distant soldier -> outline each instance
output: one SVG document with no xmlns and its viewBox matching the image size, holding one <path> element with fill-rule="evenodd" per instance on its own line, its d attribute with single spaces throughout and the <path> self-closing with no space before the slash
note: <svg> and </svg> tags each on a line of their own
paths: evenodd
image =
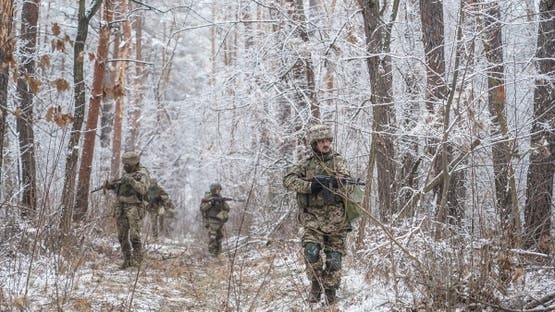
<svg viewBox="0 0 555 312">
<path fill-rule="evenodd" d="M 176 228 L 177 224 L 177 210 L 175 205 L 171 199 L 165 204 L 165 213 L 159 217 L 163 220 L 161 220 L 160 225 L 161 225 L 160 232 L 167 237 L 170 237 L 171 233 L 175 233 Z"/>
<path fill-rule="evenodd" d="M 118 238 L 124 258 L 124 260 L 120 268 L 123 269 L 137 265 L 143 260 L 141 235 L 140 230 L 141 221 L 145 213 L 145 208 L 144 203 L 149 185 L 149 171 L 139 163 L 139 154 L 135 152 L 125 152 L 122 157 L 123 166 L 125 172 L 118 182 L 105 181 L 104 186 L 107 189 L 111 189 L 116 190 L 117 200 L 114 206 L 113 216 L 116 217 L 116 222 L 118 230 Z"/>
<path fill-rule="evenodd" d="M 167 192 L 160 186 L 155 178 L 150 178 L 150 186 L 148 190 L 147 195 L 148 204 L 147 209 L 150 219 L 152 234 L 154 239 L 157 239 L 159 235 L 162 231 L 164 227 L 164 216 L 170 203 L 170 198 Z"/>
<path fill-rule="evenodd" d="M 228 215 L 230 208 L 221 194 L 222 187 L 218 182 L 210 185 L 210 191 L 205 193 L 205 197 L 201 200 L 200 209 L 203 217 L 204 227 L 208 229 L 209 235 L 209 241 L 208 250 L 213 256 L 217 256 L 221 253 L 223 234 L 223 228 L 228 219 Z"/>
</svg>

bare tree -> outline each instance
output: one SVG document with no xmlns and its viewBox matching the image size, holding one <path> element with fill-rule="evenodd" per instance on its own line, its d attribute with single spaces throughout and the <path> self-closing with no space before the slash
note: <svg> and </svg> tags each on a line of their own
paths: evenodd
<svg viewBox="0 0 555 312">
<path fill-rule="evenodd" d="M 129 123 L 132 130 L 128 138 L 128 142 L 125 144 L 131 149 L 136 150 L 138 149 L 140 122 L 144 96 L 144 79 L 145 73 L 143 59 L 142 37 L 144 17 L 142 13 L 139 11 L 134 19 L 133 28 L 135 32 L 135 56 L 136 60 L 135 65 L 135 78 L 133 81 L 134 90 L 133 95 L 134 96 L 129 115 L 130 118 Z"/>
<path fill-rule="evenodd" d="M 534 97 L 534 122 L 532 127 L 531 142 L 532 147 L 527 179 L 526 202 L 524 211 L 525 223 L 524 243 L 527 248 L 535 246 L 540 250 L 546 252 L 550 252 L 551 230 L 551 218 L 553 202 L 553 181 L 555 173 L 555 128 L 555 90 L 554 85 L 555 77 L 553 71 L 555 67 L 555 0 L 541 0 L 539 7 L 539 21 L 536 58 L 538 73 L 536 77 Z"/>
<path fill-rule="evenodd" d="M 392 74 L 390 50 L 391 31 L 392 23 L 395 19 L 399 5 L 399 0 L 394 1 L 389 25 L 385 23 L 384 10 L 380 8 L 380 1 L 374 0 L 359 0 L 363 15 L 366 40 L 366 46 L 368 55 L 367 64 L 371 88 L 370 102 L 373 106 L 372 137 L 371 150 L 375 151 L 375 162 L 371 160 L 368 169 L 370 173 L 374 170 L 373 165 L 377 166 L 379 214 L 382 221 L 388 221 L 398 209 L 395 199 L 397 195 L 397 183 L 394 178 L 396 174 L 395 153 L 393 138 L 393 134 L 396 124 L 396 118 L 392 95 Z"/>
<path fill-rule="evenodd" d="M 516 247 L 520 236 L 520 218 L 518 212 L 516 186 L 512 164 L 512 151 L 508 135 L 509 130 L 507 124 L 505 113 L 505 87 L 502 33 L 502 24 L 499 3 L 495 1 L 485 5 L 484 24 L 484 34 L 483 43 L 486 57 L 489 63 L 488 70 L 488 105 L 492 120 L 492 134 L 494 143 L 492 148 L 493 166 L 495 181 L 495 190 L 497 207 L 504 239 L 508 247 Z"/>
<path fill-rule="evenodd" d="M 116 19 L 122 20 L 120 27 L 121 31 L 119 34 L 122 38 L 119 45 L 115 46 L 117 50 L 117 55 L 114 56 L 119 59 L 117 63 L 114 90 L 115 103 L 114 128 L 112 139 L 111 177 L 115 177 L 119 174 L 120 168 L 122 149 L 123 124 L 124 102 L 125 88 L 126 86 L 127 62 L 124 60 L 128 57 L 129 47 L 131 43 L 131 26 L 129 21 L 127 18 L 129 11 L 127 0 L 123 0 L 115 7 L 117 14 Z"/>
<path fill-rule="evenodd" d="M 89 188 L 92 164 L 97 131 L 99 113 L 103 94 L 103 82 L 106 63 L 108 55 L 111 23 L 112 19 L 112 0 L 106 0 L 103 9 L 103 15 L 94 66 L 94 74 L 89 107 L 85 129 L 77 187 L 77 192 L 73 217 L 74 221 L 82 221 L 84 218 L 88 209 Z"/>
<path fill-rule="evenodd" d="M 295 103 L 301 107 L 304 103 L 308 103 L 310 108 L 310 115 L 316 120 L 320 119 L 320 109 L 316 99 L 314 71 L 310 51 L 301 45 L 297 57 L 290 74 L 287 76 L 296 91 L 296 98 Z M 302 0 L 286 0 L 286 3 L 290 9 L 288 13 L 292 18 L 296 35 L 301 39 L 304 44 L 308 44 L 309 40 L 309 35 L 306 28 L 307 20 L 305 14 L 304 5 Z"/>
<path fill-rule="evenodd" d="M 87 14 L 86 9 L 86 0 L 79 0 L 78 23 L 77 33 L 74 45 L 74 64 L 73 68 L 74 82 L 74 121 L 69 141 L 66 159 L 65 178 L 62 194 L 62 218 L 60 227 L 64 236 L 68 234 L 71 228 L 71 224 L 75 194 L 75 180 L 77 175 L 77 171 L 79 144 L 84 117 L 86 104 L 85 89 L 85 84 L 83 71 L 85 54 L 84 48 L 88 33 L 88 28 L 90 20 L 96 13 L 100 7 L 102 0 L 96 0 Z"/>
<path fill-rule="evenodd" d="M 426 87 L 425 98 L 426 108 L 432 119 L 431 123 L 432 128 L 439 131 L 445 123 L 448 113 L 445 108 L 451 106 L 446 102 L 448 99 L 449 89 L 446 83 L 445 60 L 445 50 L 443 7 L 443 1 L 439 0 L 426 1 L 420 0 L 420 12 L 426 64 Z M 456 223 L 460 222 L 464 210 L 462 206 L 461 198 L 464 194 L 464 172 L 459 170 L 446 174 L 451 170 L 446 164 L 452 163 L 454 146 L 448 142 L 443 142 L 437 137 L 431 136 L 425 148 L 433 157 L 432 165 L 433 171 L 436 175 L 442 173 L 443 183 L 437 183 L 433 190 L 437 196 L 436 201 L 438 205 L 437 217 L 438 221 Z M 443 148 L 438 148 L 441 143 Z"/>
<path fill-rule="evenodd" d="M 13 51 L 14 43 L 12 31 L 12 25 L 14 10 L 14 0 L 1 1 L 0 12 L 0 184 L 5 185 L 2 180 L 2 170 L 4 161 L 4 142 L 6 135 L 6 126 L 8 110 L 7 104 L 8 100 L 8 87 L 10 63 L 13 63 Z"/>
<path fill-rule="evenodd" d="M 18 107 L 19 112 L 16 116 L 16 120 L 19 138 L 19 143 L 21 158 L 21 182 L 23 191 L 22 198 L 23 209 L 22 214 L 27 215 L 32 214 L 36 207 L 36 175 L 35 150 L 33 124 L 33 99 L 39 85 L 34 77 L 35 71 L 35 56 L 38 28 L 37 24 L 39 13 L 40 0 L 25 1 L 22 8 L 21 38 L 24 42 L 20 49 L 22 59 L 20 63 L 17 84 L 17 92 L 20 103 Z"/>
</svg>

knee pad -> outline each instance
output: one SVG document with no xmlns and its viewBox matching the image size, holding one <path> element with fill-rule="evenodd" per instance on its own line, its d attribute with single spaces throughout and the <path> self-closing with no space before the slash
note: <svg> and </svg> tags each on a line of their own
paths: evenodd
<svg viewBox="0 0 555 312">
<path fill-rule="evenodd" d="M 314 263 L 318 261 L 319 260 L 320 246 L 319 244 L 310 242 L 305 245 L 305 257 L 309 263 Z"/>
<path fill-rule="evenodd" d="M 326 252 L 326 268 L 330 271 L 337 271 L 341 269 L 342 257 L 341 253 L 333 251 L 329 251 L 331 252 Z"/>
</svg>

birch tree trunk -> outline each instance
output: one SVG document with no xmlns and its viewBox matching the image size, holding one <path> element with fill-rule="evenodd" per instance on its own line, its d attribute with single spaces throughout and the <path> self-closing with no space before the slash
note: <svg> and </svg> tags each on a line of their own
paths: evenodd
<svg viewBox="0 0 555 312">
<path fill-rule="evenodd" d="M 103 92 L 103 82 L 105 69 L 109 48 L 110 30 L 110 26 L 112 19 L 112 0 L 105 0 L 96 56 L 94 66 L 94 74 L 90 99 L 90 102 L 84 134 L 84 139 L 81 156 L 81 159 L 73 219 L 75 221 L 83 221 L 86 215 L 88 208 L 89 191 L 91 171 L 94 152 L 99 115 Z"/>
<path fill-rule="evenodd" d="M 536 56 L 536 61 L 538 72 L 536 78 L 536 85 L 534 95 L 534 122 L 532 127 L 530 163 L 528 171 L 525 210 L 524 212 L 525 224 L 524 243 L 527 248 L 535 247 L 546 253 L 550 252 L 552 236 L 550 232 L 552 223 L 551 218 L 553 202 L 553 181 L 555 173 L 555 118 L 555 91 L 554 87 L 555 79 L 555 63 L 555 0 L 541 0 L 539 8 L 539 23 Z"/>
</svg>

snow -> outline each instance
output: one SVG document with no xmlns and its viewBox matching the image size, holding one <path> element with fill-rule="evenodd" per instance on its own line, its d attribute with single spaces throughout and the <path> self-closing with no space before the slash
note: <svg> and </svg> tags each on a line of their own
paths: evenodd
<svg viewBox="0 0 555 312">
<path fill-rule="evenodd" d="M 283 239 L 266 239 L 244 236 L 229 236 L 224 243 L 224 253 L 216 259 L 207 253 L 205 233 L 198 233 L 179 238 L 160 238 L 157 242 L 147 238 L 145 260 L 139 268 L 119 269 L 121 254 L 114 233 L 86 241 L 69 256 L 45 253 L 28 254 L 25 250 L 2 249 L 0 274 L 1 298 L 0 311 L 154 311 L 399 311 L 411 308 L 415 311 L 442 310 L 432 306 L 432 299 L 426 291 L 432 289 L 439 291 L 451 282 L 466 282 L 466 285 L 451 285 L 453 291 L 470 292 L 470 283 L 484 267 L 479 265 L 469 269 L 473 262 L 481 262 L 470 255 L 465 259 L 454 257 L 480 248 L 473 247 L 462 252 L 439 240 L 437 244 L 422 232 L 412 232 L 410 242 L 404 234 L 395 236 L 420 263 L 410 259 L 406 254 L 385 238 L 381 232 L 372 227 L 363 249 L 356 251 L 353 242 L 349 242 L 350 250 L 343 262 L 344 273 L 341 288 L 337 291 L 338 301 L 332 308 L 322 304 L 309 304 L 307 300 L 309 284 L 304 272 L 299 238 Z M 520 259 L 512 272 L 513 277 L 506 287 L 494 280 L 495 263 L 487 265 L 493 272 L 480 284 L 496 297 L 489 302 L 498 302 L 499 306 L 523 306 L 533 298 L 539 299 L 552 293 L 555 288 L 555 267 L 552 259 L 544 255 L 515 250 L 513 256 Z M 460 299 L 456 305 L 461 312 L 472 303 L 486 311 L 497 310 L 478 300 L 472 301 L 472 294 L 457 293 L 453 298 Z M 439 284 L 424 285 L 433 279 Z M 451 276 L 445 278 L 445 271 L 450 271 Z M 552 298 L 545 306 L 555 304 Z M 417 267 L 432 269 L 427 272 Z M 455 261 L 461 267 L 452 267 Z M 354 240 L 355 232 L 348 239 Z"/>
</svg>

